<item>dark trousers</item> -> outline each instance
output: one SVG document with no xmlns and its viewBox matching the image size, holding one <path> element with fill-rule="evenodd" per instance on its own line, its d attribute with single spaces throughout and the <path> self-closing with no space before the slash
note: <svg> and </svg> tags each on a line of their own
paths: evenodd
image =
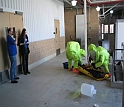
<svg viewBox="0 0 124 107">
<path fill-rule="evenodd" d="M 25 51 L 21 56 L 23 69 L 24 74 L 27 74 L 28 70 L 28 50 L 26 48 Z"/>
</svg>

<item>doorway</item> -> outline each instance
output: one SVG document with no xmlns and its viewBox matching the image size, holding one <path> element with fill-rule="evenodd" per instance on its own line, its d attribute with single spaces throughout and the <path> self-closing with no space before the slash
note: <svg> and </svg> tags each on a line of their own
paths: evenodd
<svg viewBox="0 0 124 107">
<path fill-rule="evenodd" d="M 6 36 L 7 35 L 6 32 L 7 28 L 12 27 L 13 29 L 13 26 L 18 33 L 18 37 L 19 36 L 21 31 L 23 27 L 23 19 L 22 21 L 23 16 L 22 15 L 18 15 L 13 13 L 5 12 L 0 12 L 0 24 L 1 22 L 0 27 L 0 60 L 1 58 L 0 63 L 0 71 L 3 71 L 9 68 L 9 60 L 7 51 Z M 17 65 L 21 64 L 20 63 L 19 53 L 17 56 L 17 62 L 18 60 Z"/>
<path fill-rule="evenodd" d="M 60 24 L 59 20 L 55 19 L 54 21 L 55 29 L 55 33 L 54 31 L 55 37 L 55 46 L 56 52 L 56 56 L 60 54 Z"/>
</svg>

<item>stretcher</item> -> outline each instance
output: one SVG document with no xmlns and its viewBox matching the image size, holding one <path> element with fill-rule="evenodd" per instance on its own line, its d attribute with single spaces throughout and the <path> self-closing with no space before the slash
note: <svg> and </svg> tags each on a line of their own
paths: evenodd
<svg viewBox="0 0 124 107">
<path fill-rule="evenodd" d="M 81 64 L 78 68 L 79 72 L 84 74 L 98 81 L 104 80 L 110 78 L 110 74 L 105 73 L 101 68 L 95 69 L 96 68 L 92 68 L 94 67 L 90 65 L 82 65 L 81 67 Z"/>
</svg>

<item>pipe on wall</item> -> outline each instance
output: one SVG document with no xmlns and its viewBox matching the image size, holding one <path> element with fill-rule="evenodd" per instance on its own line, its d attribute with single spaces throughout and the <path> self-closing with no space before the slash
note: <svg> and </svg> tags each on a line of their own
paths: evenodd
<svg viewBox="0 0 124 107">
<path fill-rule="evenodd" d="M 100 1 L 96 1 L 92 2 L 91 0 L 87 0 L 88 5 L 93 6 L 101 5 L 106 4 L 113 4 L 121 2 L 124 2 L 124 0 L 114 0 L 102 1 L 104 0 Z M 84 4 L 83 0 L 77 0 L 77 1 L 80 5 L 84 5 Z"/>
<path fill-rule="evenodd" d="M 91 6 L 101 5 L 106 4 L 113 4 L 121 2 L 124 2 L 124 0 L 114 0 L 102 1 L 91 2 L 91 0 L 87 0 L 87 3 Z"/>
</svg>

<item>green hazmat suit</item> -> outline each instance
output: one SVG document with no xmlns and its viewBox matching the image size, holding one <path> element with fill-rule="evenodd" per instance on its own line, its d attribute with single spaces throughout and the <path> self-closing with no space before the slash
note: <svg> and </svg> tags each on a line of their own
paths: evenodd
<svg viewBox="0 0 124 107">
<path fill-rule="evenodd" d="M 105 72 L 109 73 L 108 64 L 109 66 L 109 59 L 110 55 L 106 49 L 100 46 L 96 47 L 94 44 L 90 44 L 88 47 L 88 51 L 90 55 L 90 56 L 93 60 L 93 63 L 95 63 L 95 67 L 97 68 L 103 66 L 105 70 Z"/>
<path fill-rule="evenodd" d="M 68 60 L 68 68 L 72 68 L 72 61 L 74 61 L 74 68 L 78 68 L 78 63 L 82 64 L 82 56 L 85 56 L 86 54 L 85 50 L 81 49 L 80 50 L 80 46 L 78 42 L 72 41 L 67 43 L 66 52 L 66 56 Z"/>
</svg>

